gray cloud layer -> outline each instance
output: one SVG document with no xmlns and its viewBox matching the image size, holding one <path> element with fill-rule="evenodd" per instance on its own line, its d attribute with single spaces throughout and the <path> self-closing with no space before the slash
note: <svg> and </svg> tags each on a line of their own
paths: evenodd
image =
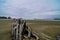
<svg viewBox="0 0 60 40">
<path fill-rule="evenodd" d="M 54 15 L 60 15 L 60 9 L 58 9 L 54 6 L 56 6 L 54 1 L 50 0 L 51 1 L 47 0 L 6 0 L 4 5 L 3 10 L 5 13 L 6 14 L 9 16 L 18 17 L 26 18 L 31 19 L 36 18 L 45 19 L 50 18 L 54 18 Z"/>
</svg>

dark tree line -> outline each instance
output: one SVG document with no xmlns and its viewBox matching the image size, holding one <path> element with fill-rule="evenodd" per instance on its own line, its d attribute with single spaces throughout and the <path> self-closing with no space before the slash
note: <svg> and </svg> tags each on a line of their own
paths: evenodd
<svg viewBox="0 0 60 40">
<path fill-rule="evenodd" d="M 0 19 L 11 19 L 11 17 L 0 16 Z"/>
<path fill-rule="evenodd" d="M 60 20 L 60 18 L 56 18 L 53 20 Z"/>
</svg>

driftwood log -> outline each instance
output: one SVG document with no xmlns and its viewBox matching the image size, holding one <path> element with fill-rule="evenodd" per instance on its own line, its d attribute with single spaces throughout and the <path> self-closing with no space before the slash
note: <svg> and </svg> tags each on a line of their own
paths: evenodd
<svg viewBox="0 0 60 40">
<path fill-rule="evenodd" d="M 33 34 L 29 27 L 26 26 L 26 21 L 25 21 L 21 19 L 13 19 L 12 28 L 12 40 L 23 40 L 23 38 L 32 38 L 30 37 L 37 39 L 35 40 L 39 40 L 39 38 L 34 32 Z"/>
</svg>

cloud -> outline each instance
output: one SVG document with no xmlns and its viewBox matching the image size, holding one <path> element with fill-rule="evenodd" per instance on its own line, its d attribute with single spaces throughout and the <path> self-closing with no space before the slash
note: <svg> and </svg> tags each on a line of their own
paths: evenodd
<svg viewBox="0 0 60 40">
<path fill-rule="evenodd" d="M 60 8 L 59 9 L 57 8 L 59 6 L 54 4 L 56 4 L 56 1 L 55 0 L 52 1 L 52 0 L 4 0 L 2 1 L 1 7 L 0 7 L 2 10 L 0 11 L 5 12 L 3 14 L 6 14 L 6 16 L 13 16 L 13 17 L 22 17 L 22 18 L 28 18 L 29 19 L 30 18 L 30 19 L 33 19 L 33 18 L 40 18 L 40 19 L 45 19 L 45 18 L 53 18 L 56 17 L 54 15 L 60 15 Z M 4 5 L 3 2 L 4 2 Z M 4 1 L 5 1 L 5 2 Z M 56 7 L 55 7 L 56 6 Z M 0 12 L 1 13 L 1 12 Z M 48 17 L 49 16 L 49 17 Z"/>
</svg>

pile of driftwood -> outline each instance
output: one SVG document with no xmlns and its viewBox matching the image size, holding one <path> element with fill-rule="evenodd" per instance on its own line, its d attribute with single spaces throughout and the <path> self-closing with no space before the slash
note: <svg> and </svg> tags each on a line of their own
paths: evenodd
<svg viewBox="0 0 60 40">
<path fill-rule="evenodd" d="M 12 28 L 12 40 L 23 40 L 23 38 L 30 38 L 28 39 L 33 38 L 35 38 L 33 39 L 39 40 L 39 38 L 36 34 L 32 32 L 30 28 L 27 26 L 26 25 L 26 21 L 25 21 L 21 19 L 13 19 Z"/>
</svg>

